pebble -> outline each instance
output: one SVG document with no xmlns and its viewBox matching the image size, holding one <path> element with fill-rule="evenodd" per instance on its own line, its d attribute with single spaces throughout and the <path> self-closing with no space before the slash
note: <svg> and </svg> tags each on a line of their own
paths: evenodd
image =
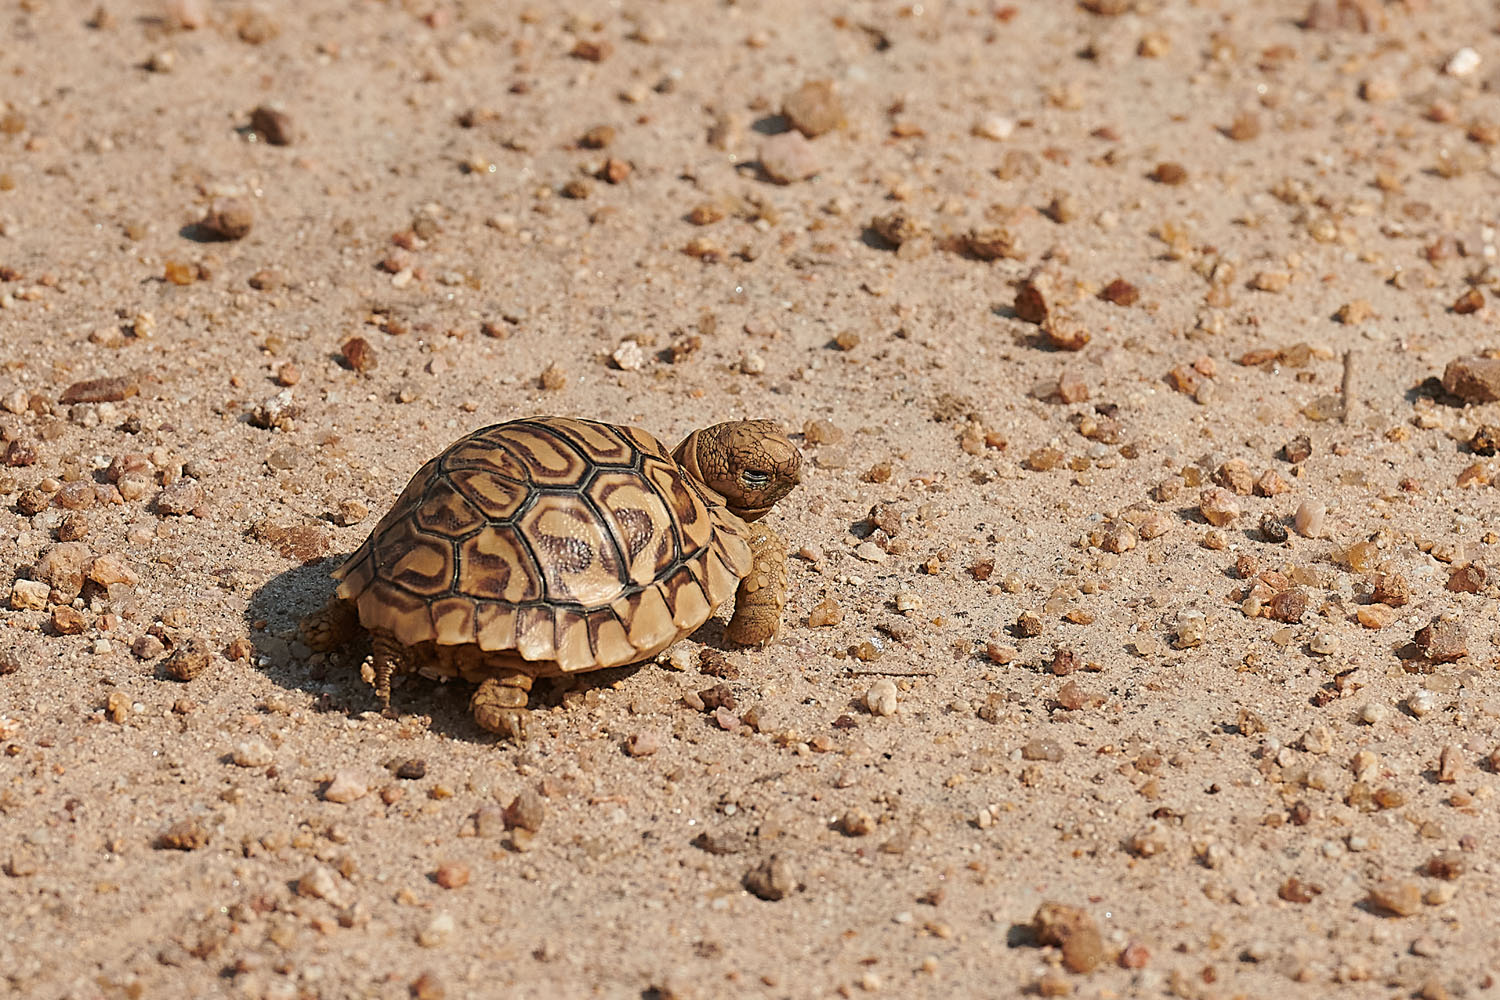
<svg viewBox="0 0 1500 1000">
<path fill-rule="evenodd" d="M 1310 538 L 1320 537 L 1325 527 L 1326 519 L 1326 506 L 1320 502 L 1308 500 L 1301 503 L 1296 512 L 1293 523 L 1294 530 L 1303 537 Z"/>
<path fill-rule="evenodd" d="M 1420 718 L 1426 715 L 1438 706 L 1438 695 L 1425 688 L 1419 688 L 1406 699 L 1407 710 L 1414 716 Z"/>
<path fill-rule="evenodd" d="M 846 836 L 853 837 L 867 836 L 875 829 L 875 822 L 869 813 L 861 809 L 852 808 L 845 811 L 838 819 L 836 825 L 838 830 Z"/>
<path fill-rule="evenodd" d="M 414 758 L 405 760 L 399 763 L 394 770 L 395 777 L 402 780 L 420 780 L 426 776 L 427 768 L 424 760 Z"/>
<path fill-rule="evenodd" d="M 1371 702 L 1364 705 L 1359 712 L 1359 721 L 1372 726 L 1377 725 L 1389 717 L 1390 709 L 1381 702 Z"/>
<path fill-rule="evenodd" d="M 879 546 L 872 542 L 866 541 L 858 545 L 854 550 L 855 557 L 869 563 L 883 563 L 887 558 L 887 554 Z"/>
<path fill-rule="evenodd" d="M 125 376 L 110 376 L 73 383 L 64 390 L 59 399 L 60 404 L 69 405 L 85 403 L 117 402 L 139 394 L 139 385 L 135 379 Z"/>
<path fill-rule="evenodd" d="M 419 931 L 416 937 L 417 942 L 421 947 L 428 948 L 438 947 L 450 937 L 455 928 L 455 921 L 452 915 L 446 912 L 439 912 Z"/>
<path fill-rule="evenodd" d="M 1206 635 L 1206 617 L 1202 612 L 1194 611 L 1184 611 L 1178 616 L 1177 629 L 1177 637 L 1174 643 L 1175 648 L 1182 649 L 1194 648 L 1202 644 Z"/>
<path fill-rule="evenodd" d="M 1300 623 L 1309 603 L 1306 591 L 1301 588 L 1290 588 L 1273 595 L 1266 605 L 1267 615 L 1274 620 L 1289 624 Z"/>
<path fill-rule="evenodd" d="M 93 560 L 90 566 L 88 578 L 94 582 L 107 588 L 117 585 L 136 586 L 140 581 L 139 576 L 129 565 L 123 557 L 113 553 L 104 553 Z"/>
<path fill-rule="evenodd" d="M 782 855 L 773 853 L 744 874 L 743 884 L 746 889 L 758 898 L 769 901 L 779 901 L 799 889 L 799 882 L 791 863 Z"/>
<path fill-rule="evenodd" d="M 1030 740 L 1021 749 L 1021 757 L 1026 760 L 1052 762 L 1060 762 L 1064 757 L 1063 749 L 1057 741 L 1046 738 L 1037 737 Z"/>
<path fill-rule="evenodd" d="M 41 583 L 55 592 L 65 601 L 70 601 L 79 595 L 94 558 L 88 546 L 84 542 L 73 541 L 58 543 L 49 548 L 35 566 L 35 573 Z M 43 602 L 43 607 L 47 598 L 44 591 Z"/>
<path fill-rule="evenodd" d="M 845 123 L 845 110 L 832 82 L 828 80 L 814 80 L 805 83 L 783 100 L 782 113 L 794 128 L 810 140 L 840 127 Z"/>
<path fill-rule="evenodd" d="M 323 799 L 330 802 L 344 804 L 355 801 L 368 793 L 369 789 L 364 780 L 351 771 L 337 771 L 323 794 Z"/>
<path fill-rule="evenodd" d="M 873 715 L 887 717 L 895 715 L 898 707 L 897 700 L 897 690 L 894 682 L 887 678 L 883 678 L 871 685 L 865 694 L 864 701 L 867 709 Z"/>
<path fill-rule="evenodd" d="M 843 612 L 838 602 L 833 597 L 826 597 L 812 608 L 809 612 L 807 622 L 808 628 L 813 628 L 838 625 L 843 619 Z"/>
<path fill-rule="evenodd" d="M 346 367 L 358 373 L 367 373 L 377 368 L 378 364 L 375 350 L 366 338 L 356 336 L 348 339 L 341 345 L 340 351 Z"/>
<path fill-rule="evenodd" d="M 298 879 L 296 890 L 299 896 L 324 900 L 337 907 L 341 908 L 348 905 L 347 897 L 333 871 L 321 864 L 316 864 Z"/>
<path fill-rule="evenodd" d="M 87 630 L 89 624 L 82 614 L 70 606 L 66 605 L 54 607 L 51 618 L 52 628 L 60 635 L 75 635 L 80 634 Z"/>
<path fill-rule="evenodd" d="M 1367 899 L 1370 905 L 1385 914 L 1400 917 L 1410 916 L 1420 911 L 1422 903 L 1420 886 L 1415 882 L 1410 880 L 1388 880 L 1377 884 L 1369 889 Z"/>
<path fill-rule="evenodd" d="M 1481 356 L 1463 356 L 1449 362 L 1442 377 L 1442 383 L 1445 390 L 1469 403 L 1484 403 L 1500 400 L 1500 359 Z"/>
<path fill-rule="evenodd" d="M 1456 622 L 1441 620 L 1436 620 L 1417 632 L 1414 637 L 1414 641 L 1426 659 L 1433 663 L 1442 663 L 1453 662 L 1467 655 L 1465 630 Z"/>
<path fill-rule="evenodd" d="M 1473 74 L 1478 68 L 1481 62 L 1481 58 L 1474 48 L 1465 46 L 1456 51 L 1447 61 L 1444 66 L 1444 72 L 1448 75 L 1456 77 L 1463 77 Z"/>
<path fill-rule="evenodd" d="M 894 601 L 897 611 L 903 613 L 919 610 L 926 606 L 921 596 L 911 592 L 902 591 L 894 594 Z"/>
<path fill-rule="evenodd" d="M 182 516 L 192 513 L 204 500 L 204 489 L 194 480 L 181 480 L 164 488 L 158 495 L 155 505 L 158 513 L 169 516 Z"/>
<path fill-rule="evenodd" d="M 518 828 L 533 833 L 539 832 L 546 817 L 546 808 L 544 800 L 537 790 L 529 788 L 519 793 L 506 808 L 505 815 L 507 826 L 513 829 Z"/>
<path fill-rule="evenodd" d="M 158 837 L 157 844 L 159 848 L 189 851 L 198 849 L 207 845 L 211 839 L 211 832 L 197 819 L 189 819 L 174 823 Z"/>
<path fill-rule="evenodd" d="M 1211 524 L 1218 527 L 1226 526 L 1238 518 L 1240 511 L 1239 505 L 1230 491 L 1220 487 L 1205 489 L 1200 495 L 1199 510 L 1203 517 Z"/>
<path fill-rule="evenodd" d="M 660 735 L 652 731 L 647 730 L 631 734 L 625 741 L 624 749 L 626 754 L 632 757 L 640 757 L 649 756 L 655 753 L 661 748 L 662 742 Z"/>
<path fill-rule="evenodd" d="M 801 132 L 793 130 L 770 137 L 761 143 L 758 154 L 761 169 L 770 180 L 778 184 L 787 185 L 812 177 L 822 169 L 821 159 L 813 145 Z"/>
<path fill-rule="evenodd" d="M 215 201 L 201 222 L 202 229 L 218 239 L 229 241 L 239 240 L 249 234 L 253 225 L 253 207 L 248 199 L 240 198 L 223 198 Z"/>
<path fill-rule="evenodd" d="M 971 131 L 974 136 L 992 141 L 1003 141 L 1009 138 L 1015 131 L 1016 123 L 1014 119 L 1001 115 L 996 114 L 987 116 L 976 121 L 972 127 Z"/>
<path fill-rule="evenodd" d="M 232 762 L 238 766 L 249 768 L 265 767 L 273 761 L 274 755 L 272 748 L 263 740 L 255 739 L 242 742 L 236 745 L 232 754 Z"/>
<path fill-rule="evenodd" d="M 250 120 L 250 128 L 267 143 L 274 146 L 288 146 L 295 140 L 295 132 L 292 120 L 286 113 L 266 105 L 261 105 L 253 110 Z"/>
<path fill-rule="evenodd" d="M 434 874 L 434 878 L 438 885 L 446 889 L 456 889 L 468 884 L 471 879 L 471 870 L 465 865 L 455 862 L 444 862 L 439 865 Z"/>
<path fill-rule="evenodd" d="M 645 366 L 645 355 L 639 343 L 634 340 L 623 340 L 611 354 L 611 359 L 617 368 L 623 371 L 639 371 Z"/>
<path fill-rule="evenodd" d="M 162 665 L 162 673 L 170 679 L 186 682 L 197 677 L 209 667 L 213 655 L 207 640 L 202 635 L 193 635 L 175 649 Z"/>
<path fill-rule="evenodd" d="M 1336 652 L 1340 646 L 1340 641 L 1337 636 L 1326 630 L 1318 630 L 1309 642 L 1310 651 L 1318 655 L 1330 655 Z"/>
<path fill-rule="evenodd" d="M 1057 902 L 1043 902 L 1031 921 L 1038 943 L 1061 948 L 1064 967 L 1075 973 L 1089 973 L 1105 960 L 1104 944 L 1097 924 L 1091 916 L 1081 908 Z"/>
<path fill-rule="evenodd" d="M 165 652 L 165 646 L 159 637 L 149 633 L 140 635 L 132 644 L 131 651 L 136 657 L 142 659 L 153 659 Z"/>
<path fill-rule="evenodd" d="M 40 610 L 46 608 L 50 591 L 49 586 L 44 582 L 28 580 L 17 580 L 13 583 L 10 595 L 10 608 L 17 610 Z"/>
</svg>

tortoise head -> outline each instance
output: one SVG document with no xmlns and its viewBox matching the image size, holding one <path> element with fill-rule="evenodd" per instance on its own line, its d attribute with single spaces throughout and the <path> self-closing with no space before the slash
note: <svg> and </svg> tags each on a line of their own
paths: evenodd
<svg viewBox="0 0 1500 1000">
<path fill-rule="evenodd" d="M 756 520 L 765 514 L 800 482 L 801 453 L 776 423 L 768 420 L 749 420 L 722 423 L 693 432 L 673 452 L 674 459 L 693 478 L 723 499 L 730 512 L 747 521 Z"/>
</svg>

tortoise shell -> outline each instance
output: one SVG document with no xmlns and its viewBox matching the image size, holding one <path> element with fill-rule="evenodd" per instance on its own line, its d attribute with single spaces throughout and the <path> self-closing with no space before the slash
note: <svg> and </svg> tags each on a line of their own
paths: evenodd
<svg viewBox="0 0 1500 1000">
<path fill-rule="evenodd" d="M 752 565 L 746 524 L 703 492 L 658 440 L 640 429 L 569 418 L 540 417 L 492 425 L 465 436 L 420 469 L 360 548 L 335 573 L 340 597 L 354 602 L 362 626 L 405 645 L 474 646 L 484 652 L 511 651 L 527 661 L 553 661 L 562 672 L 593 670 L 645 659 L 701 626 L 733 593 Z"/>
</svg>

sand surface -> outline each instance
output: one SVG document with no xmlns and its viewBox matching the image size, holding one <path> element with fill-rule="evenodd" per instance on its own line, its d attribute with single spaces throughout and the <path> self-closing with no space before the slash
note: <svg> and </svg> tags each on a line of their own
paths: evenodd
<svg viewBox="0 0 1500 1000">
<path fill-rule="evenodd" d="M 1500 696 L 1494 468 L 1480 432 L 1500 406 L 1451 396 L 1436 382 L 1452 359 L 1496 347 L 1500 20 L 1480 0 L 1208 0 L 508 3 L 18 1 L 0 12 L 0 977 L 15 997 L 482 997 L 1483 997 L 1495 988 Z M 537 684 L 535 738 L 519 748 L 476 727 L 463 685 L 410 680 L 385 719 L 352 654 L 312 655 L 295 628 L 420 464 L 469 429 L 540 412 L 638 425 L 672 445 L 695 427 L 746 416 L 781 421 L 807 456 L 805 484 L 767 518 L 793 549 L 786 623 L 767 649 L 730 650 L 716 622 L 679 646 L 679 659 Z M 1064 904 L 1062 933 L 1033 925 L 1043 903 Z"/>
</svg>

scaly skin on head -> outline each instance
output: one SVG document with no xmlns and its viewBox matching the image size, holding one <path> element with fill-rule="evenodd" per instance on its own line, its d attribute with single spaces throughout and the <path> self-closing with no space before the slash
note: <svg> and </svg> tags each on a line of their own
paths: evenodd
<svg viewBox="0 0 1500 1000">
<path fill-rule="evenodd" d="M 754 521 L 765 514 L 800 482 L 801 453 L 774 422 L 765 419 L 722 423 L 693 432 L 673 452 L 674 459 L 697 481 L 722 498 L 730 511 L 746 521 Z"/>
</svg>

